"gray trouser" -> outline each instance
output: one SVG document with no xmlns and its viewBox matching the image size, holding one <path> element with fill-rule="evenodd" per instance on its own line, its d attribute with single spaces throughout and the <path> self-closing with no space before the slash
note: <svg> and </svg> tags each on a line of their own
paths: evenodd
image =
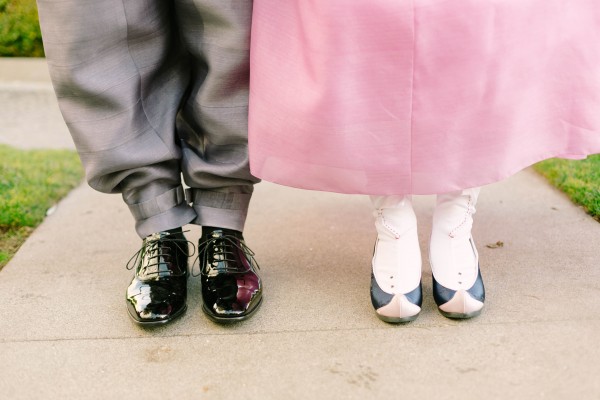
<svg viewBox="0 0 600 400">
<path fill-rule="evenodd" d="M 188 223 L 242 230 L 254 184 L 259 181 L 248 172 L 247 129 L 249 66 L 249 41 L 252 0 L 37 0 L 47 59 L 60 107 L 83 163 L 90 186 L 105 193 L 121 193 L 136 221 L 136 230 L 141 237 Z M 190 189 L 185 197 L 181 181 L 181 175 Z"/>
</svg>

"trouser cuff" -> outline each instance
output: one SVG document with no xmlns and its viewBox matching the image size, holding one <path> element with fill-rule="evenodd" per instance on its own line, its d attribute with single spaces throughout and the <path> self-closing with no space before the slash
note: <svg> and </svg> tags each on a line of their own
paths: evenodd
<svg viewBox="0 0 600 400">
<path fill-rule="evenodd" d="M 196 213 L 196 217 L 192 223 L 203 226 L 210 226 L 236 230 L 243 232 L 252 193 L 223 192 L 192 189 L 188 189 L 187 193 L 188 199 Z"/>
<path fill-rule="evenodd" d="M 156 197 L 140 203 L 127 204 L 136 222 L 136 230 L 139 236 L 143 238 L 153 233 L 179 227 L 189 223 L 196 218 L 196 214 L 192 208 L 186 203 L 183 188 L 180 185 Z"/>
</svg>

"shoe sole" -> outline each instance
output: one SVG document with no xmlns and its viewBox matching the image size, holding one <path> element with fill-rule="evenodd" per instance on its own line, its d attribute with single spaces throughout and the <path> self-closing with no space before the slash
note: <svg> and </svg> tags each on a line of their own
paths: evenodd
<svg viewBox="0 0 600 400">
<path fill-rule="evenodd" d="M 261 305 L 263 300 L 262 296 L 258 303 L 251 311 L 247 313 L 242 316 L 234 317 L 218 317 L 212 314 L 208 308 L 203 304 L 202 309 L 204 313 L 208 318 L 214 322 L 221 324 L 228 324 L 243 321 L 249 318 L 254 315 Z"/>
<path fill-rule="evenodd" d="M 483 308 L 477 311 L 475 311 L 471 313 L 457 313 L 447 312 L 442 310 L 438 308 L 438 311 L 445 317 L 452 319 L 468 319 L 479 316 L 482 312 Z"/>
<path fill-rule="evenodd" d="M 407 317 L 390 317 L 381 315 L 376 313 L 377 317 L 381 320 L 387 323 L 392 323 L 394 324 L 411 322 L 415 320 L 416 320 L 420 313 L 417 314 L 413 316 Z"/>
<path fill-rule="evenodd" d="M 187 309 L 187 303 L 182 309 L 177 312 L 167 319 L 156 321 L 140 321 L 136 319 L 129 313 L 128 314 L 135 324 L 141 327 L 148 328 L 156 327 L 164 325 L 176 319 L 185 313 Z"/>
</svg>

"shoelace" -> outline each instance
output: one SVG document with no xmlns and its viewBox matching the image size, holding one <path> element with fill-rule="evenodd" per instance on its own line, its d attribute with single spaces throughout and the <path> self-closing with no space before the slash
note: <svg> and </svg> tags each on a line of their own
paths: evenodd
<svg viewBox="0 0 600 400">
<path fill-rule="evenodd" d="M 224 235 L 217 237 L 212 237 L 198 244 L 198 254 L 192 266 L 192 275 L 196 277 L 203 274 L 208 274 L 210 265 L 219 272 L 232 273 L 246 272 L 252 269 L 261 269 L 255 259 L 255 254 L 244 242 L 244 241 L 233 235 Z M 238 261 L 234 256 L 234 252 L 230 250 L 232 246 L 244 254 L 249 262 L 250 269 L 242 268 Z M 211 245 L 214 250 L 210 264 L 208 261 L 208 249 Z M 198 261 L 200 261 L 199 269 L 199 273 L 195 273 L 195 267 Z"/>
<path fill-rule="evenodd" d="M 183 237 L 184 238 L 178 238 L 168 237 L 173 234 L 169 234 L 159 233 L 156 238 L 145 238 L 141 247 L 130 259 L 126 265 L 127 270 L 132 270 L 135 266 L 140 275 L 157 275 L 166 271 L 155 270 L 157 271 L 147 272 L 150 267 L 159 266 L 161 257 L 162 257 L 168 254 L 169 247 L 162 245 L 164 243 L 174 243 L 180 251 L 185 253 L 186 249 L 182 246 L 187 246 L 191 245 L 193 250 L 191 256 L 195 254 L 196 249 L 194 244 Z M 142 262 L 146 257 L 148 260 L 148 264 L 141 266 Z M 180 274 L 171 274 L 171 276 L 182 276 L 186 274 L 184 272 Z M 181 233 L 189 232 L 187 230 Z"/>
</svg>

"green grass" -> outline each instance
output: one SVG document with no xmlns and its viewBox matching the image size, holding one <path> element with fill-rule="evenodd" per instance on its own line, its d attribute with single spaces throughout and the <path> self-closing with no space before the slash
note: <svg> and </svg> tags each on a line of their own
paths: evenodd
<svg viewBox="0 0 600 400">
<path fill-rule="evenodd" d="M 63 150 L 19 150 L 0 144 L 0 269 L 6 264 L 37 225 L 42 222 L 48 209 L 82 181 L 83 173 L 77 154 L 73 151 Z"/>
<path fill-rule="evenodd" d="M 549 180 L 548 181 L 566 193 L 573 202 L 580 205 L 593 217 L 600 222 L 600 154 L 591 156 L 584 160 L 575 160 L 553 159 L 544 161 L 535 165 L 534 168 Z"/>
<path fill-rule="evenodd" d="M 38 18 L 37 8 L 35 0 L 0 0 L 0 56 L 25 57 L 44 57 L 44 52 Z"/>
</svg>

